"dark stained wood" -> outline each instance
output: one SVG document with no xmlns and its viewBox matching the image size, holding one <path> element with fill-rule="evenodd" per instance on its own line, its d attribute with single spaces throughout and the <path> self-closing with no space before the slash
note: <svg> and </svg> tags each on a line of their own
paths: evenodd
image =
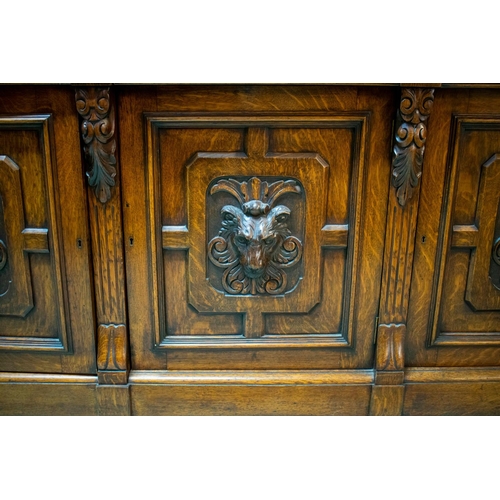
<svg viewBox="0 0 500 500">
<path fill-rule="evenodd" d="M 392 187 L 389 192 L 388 199 L 384 261 L 380 306 L 376 339 L 376 352 L 375 367 L 377 371 L 376 385 L 372 394 L 370 414 L 397 415 L 401 413 L 403 401 L 403 388 L 401 379 L 399 388 L 388 384 L 378 372 L 401 372 L 404 367 L 404 356 L 410 286 L 411 282 L 420 186 L 418 181 L 422 173 L 426 136 L 426 123 L 433 105 L 433 89 L 411 88 L 403 88 L 396 120 L 392 168 Z"/>
<path fill-rule="evenodd" d="M 125 287 L 124 257 L 120 189 L 119 185 L 115 186 L 118 168 L 115 133 L 115 105 L 109 87 L 90 87 L 76 88 L 75 94 L 76 108 L 81 118 L 82 143 L 90 191 L 88 195 L 91 236 L 92 242 L 96 314 L 98 324 L 97 333 L 98 348 L 97 357 L 100 381 L 107 384 L 121 384 L 126 382 L 129 366 Z"/>
<path fill-rule="evenodd" d="M 2 87 L 0 102 L 0 156 L 11 158 L 18 168 L 20 184 L 1 194 L 3 207 L 0 211 L 0 233 L 6 233 L 0 239 L 6 238 L 9 261 L 0 273 L 7 274 L 15 267 L 11 291 L 1 298 L 1 308 L 13 303 L 13 291 L 26 275 L 34 297 L 24 317 L 1 314 L 0 321 L 0 368 L 23 372 L 95 373 L 95 351 L 91 286 L 89 269 L 88 226 L 82 177 L 75 167 L 80 165 L 80 158 L 76 118 L 69 111 L 73 92 L 70 88 L 48 87 L 23 87 L 24 92 L 20 94 L 19 87 Z M 8 213 L 16 196 L 21 197 L 22 203 L 15 216 Z M 19 262 L 27 261 L 27 274 L 20 272 Z M 24 221 L 15 229 L 13 225 L 21 213 Z M 7 187 L 6 181 L 2 179 L 2 186 Z"/>
<path fill-rule="evenodd" d="M 255 87 L 248 91 L 248 100 L 232 110 L 232 114 L 214 114 L 227 111 L 228 101 L 234 100 L 235 88 L 222 86 L 214 90 L 201 87 L 173 91 L 172 87 L 149 88 L 139 93 L 134 89 L 120 88 L 121 148 L 128 153 L 123 156 L 124 196 L 131 210 L 125 209 L 125 232 L 133 243 L 126 246 L 129 295 L 138 306 L 130 311 L 132 354 L 141 352 L 134 366 L 147 369 L 182 368 L 216 367 L 228 369 L 262 367 L 278 369 L 305 367 L 314 368 L 357 367 L 362 359 L 366 367 L 371 364 L 372 335 L 377 309 L 383 239 L 378 236 L 383 227 L 387 173 L 382 167 L 390 139 L 390 130 L 372 132 L 379 137 L 369 156 L 366 150 L 368 125 L 367 113 L 372 113 L 376 130 L 391 102 L 392 91 L 382 91 L 380 102 L 370 102 L 367 94 L 358 102 L 355 94 L 346 88 L 324 89 L 324 95 L 318 100 L 319 88 L 291 88 L 278 97 L 274 87 Z M 316 215 L 307 215 L 304 281 L 285 299 L 253 296 L 225 300 L 210 292 L 210 284 L 204 284 L 205 249 L 211 240 L 204 235 L 205 220 L 221 221 L 218 207 L 204 219 L 208 177 L 246 174 L 246 181 L 259 173 L 252 151 L 267 152 L 267 171 L 260 160 L 261 174 L 285 172 L 285 161 L 307 162 L 320 156 L 332 171 L 327 177 L 327 190 L 311 179 L 302 179 L 308 203 L 301 209 L 313 214 L 313 203 L 326 206 L 326 218 L 321 220 Z M 139 140 L 147 165 L 146 187 L 137 175 L 139 158 L 135 156 Z M 149 227 L 145 227 L 137 212 L 144 198 L 148 204 Z M 359 348 L 336 353 L 321 349 L 326 346 L 350 347 L 355 338 Z M 144 261 L 143 239 L 152 242 L 149 260 Z M 200 162 L 208 164 L 200 170 L 207 178 L 202 183 L 194 172 Z M 304 164 L 292 178 L 314 171 Z M 365 165 L 368 158 L 375 159 L 377 167 L 369 169 Z M 251 140 L 255 136 L 264 138 L 262 144 Z M 160 349 L 182 348 L 182 353 Z M 274 97 L 272 109 L 268 105 L 271 93 Z M 241 348 L 250 349 L 248 354 L 235 351 Z M 334 114 L 350 108 L 351 114 Z M 357 301 L 365 301 L 364 306 L 356 308 Z M 318 110 L 335 112 L 317 115 Z M 366 221 L 366 229 L 356 229 Z M 255 348 L 267 348 L 268 354 Z M 182 106 L 178 100 L 185 93 Z M 321 288 L 325 299 L 319 300 Z"/>
<path fill-rule="evenodd" d="M 500 265 L 497 258 L 492 263 L 492 245 L 500 236 L 500 232 L 496 230 L 500 201 L 500 153 L 494 153 L 481 167 L 479 192 L 477 196 L 478 200 L 475 221 L 478 227 L 478 241 L 471 259 L 465 297 L 465 301 L 476 311 L 500 310 L 500 280 L 490 272 L 493 265 L 497 273 Z M 493 258 L 495 255 L 495 250 L 493 250 Z M 500 132 L 500 120 L 498 124 Z M 496 147 L 500 149 L 500 143 Z"/>
<path fill-rule="evenodd" d="M 170 85 L 172 86 L 159 86 L 154 90 L 159 110 L 179 112 L 233 112 L 237 110 L 243 112 L 272 112 L 286 110 L 296 112 L 332 111 L 337 112 L 347 111 L 356 108 L 359 88 L 351 86 L 288 85 L 284 86 L 262 85 L 225 85 L 211 86 L 207 85 L 185 86 Z"/>
<path fill-rule="evenodd" d="M 451 136 L 445 140 L 449 143 L 447 177 L 442 176 L 442 170 L 434 170 L 431 176 L 441 175 L 425 187 L 429 193 L 422 208 L 425 214 L 418 220 L 422 227 L 428 226 L 440 217 L 441 224 L 437 240 L 433 235 L 419 246 L 419 251 L 434 251 L 436 265 L 432 270 L 427 267 L 428 257 L 423 261 L 419 260 L 415 263 L 421 270 L 420 276 L 433 275 L 433 280 L 427 278 L 427 283 L 413 281 L 416 304 L 421 300 L 424 307 L 415 310 L 415 318 L 419 325 L 419 329 L 411 328 L 412 366 L 439 364 L 451 366 L 493 366 L 499 363 L 500 323 L 498 300 L 500 293 L 493 283 L 491 273 L 495 266 L 492 256 L 496 219 L 500 200 L 496 189 L 496 154 L 500 149 L 499 114 L 491 114 L 499 104 L 492 99 L 490 113 L 470 114 L 470 108 L 482 109 L 483 93 L 469 91 L 467 100 L 454 107 L 457 113 L 451 132 Z M 415 333 L 420 331 L 426 341 L 417 346 Z M 446 93 L 440 102 L 440 106 L 446 105 L 453 95 Z M 430 143 L 427 153 L 435 154 Z M 417 365 L 415 358 L 417 352 L 420 359 Z M 424 325 L 419 322 L 425 319 L 429 322 Z M 442 206 L 436 202 L 444 198 Z M 426 235 L 431 232 L 424 229 Z M 427 344 L 433 347 L 426 349 Z"/>
<path fill-rule="evenodd" d="M 406 369 L 404 378 L 406 383 L 426 383 L 447 382 L 451 383 L 456 382 L 500 382 L 500 371 L 496 368 L 491 368 L 485 367 L 481 368 L 465 367 L 460 368 L 424 367 Z"/>
<path fill-rule="evenodd" d="M 0 198 L 2 202 L 2 250 L 3 256 L 2 261 L 0 293 L 3 298 L 0 307 L 0 314 L 7 316 L 17 316 L 23 318 L 27 316 L 34 307 L 28 254 L 24 253 L 24 240 L 23 235 L 25 220 L 21 187 L 20 168 L 9 156 L 3 155 L 0 158 Z"/>
<path fill-rule="evenodd" d="M 0 86 L 0 414 L 15 415 L 500 415 L 500 90 L 498 86 L 419 84 L 383 85 L 92 85 Z"/>
<path fill-rule="evenodd" d="M 496 311 L 474 311 L 464 300 L 468 280 L 470 259 L 478 242 L 485 248 L 494 242 L 475 239 L 476 213 L 482 166 L 498 149 L 498 134 L 495 130 L 500 101 L 490 90 L 459 90 L 446 92 L 437 91 L 432 118 L 443 124 L 437 132 L 436 138 L 429 134 L 425 159 L 435 165 L 422 180 L 422 195 L 416 241 L 415 268 L 418 272 L 412 281 L 411 297 L 413 297 L 409 313 L 407 354 L 409 366 L 498 366 L 500 352 L 497 346 L 499 317 Z M 497 205 L 489 203 L 489 210 L 496 213 L 498 200 Z M 481 279 L 487 278 L 483 270 Z"/>
<path fill-rule="evenodd" d="M 439 383 L 425 384 L 407 384 L 406 387 L 403 414 L 412 416 L 421 415 L 466 415 L 475 416 L 500 415 L 500 383 L 484 382 L 479 383 L 455 383 L 443 384 Z"/>
<path fill-rule="evenodd" d="M 472 224 L 467 225 L 453 225 L 451 246 L 461 248 L 475 248 L 478 244 L 478 228 Z"/>
<path fill-rule="evenodd" d="M 24 251 L 30 253 L 49 253 L 48 229 L 44 228 L 25 228 L 22 232 L 24 239 Z"/>
<path fill-rule="evenodd" d="M 87 175 L 89 184 L 94 190 L 95 195 L 102 203 L 106 203 L 111 198 L 111 188 L 115 185 L 116 165 L 115 112 L 110 95 L 110 87 L 100 87 L 88 86 L 77 89 L 75 97 L 77 111 L 82 118 L 81 131 L 86 164 L 88 168 Z"/>
<path fill-rule="evenodd" d="M 28 373 L 6 372 L 0 372 L 0 383 L 47 383 L 62 384 L 66 383 L 79 384 L 92 384 L 97 382 L 97 377 L 90 375 L 55 374 L 45 373 Z"/>
<path fill-rule="evenodd" d="M 130 415 L 130 404 L 129 385 L 103 385 L 101 382 L 96 388 L 97 410 L 99 416 L 126 416 Z"/>
<path fill-rule="evenodd" d="M 406 324 L 383 324 L 378 327 L 376 346 L 377 344 L 375 367 L 377 371 L 401 371 L 404 367 L 404 341 L 406 330 Z"/>
<path fill-rule="evenodd" d="M 305 371 L 279 370 L 239 371 L 218 370 L 216 371 L 132 371 L 130 375 L 130 383 L 135 384 L 192 385 L 281 385 L 329 385 L 333 384 L 354 385 L 358 384 L 365 385 L 373 382 L 373 370 L 311 370 Z"/>
<path fill-rule="evenodd" d="M 422 167 L 424 155 L 426 138 L 426 122 L 431 112 L 434 98 L 434 89 L 410 88 L 401 89 L 401 99 L 396 121 L 396 128 L 393 152 L 393 184 L 396 188 L 398 201 L 401 206 L 405 205 L 408 199 L 412 197 L 413 191 L 417 185 L 422 172 Z"/>
<path fill-rule="evenodd" d="M 375 416 L 396 416 L 400 415 L 403 404 L 404 391 L 405 389 L 403 385 L 373 385 L 370 404 L 370 415 Z"/>
<path fill-rule="evenodd" d="M 97 410 L 95 392 L 95 377 L 88 376 L 84 377 L 66 376 L 61 377 L 47 376 L 43 377 L 30 374 L 26 377 L 21 378 L 9 377 L 1 373 L 0 382 L 0 415 L 32 415 L 36 416 L 53 415 L 65 415 L 86 416 L 97 415 Z"/>
<path fill-rule="evenodd" d="M 371 389 L 369 385 L 345 386 L 341 385 L 279 386 L 211 386 L 131 385 L 131 406 L 133 415 L 265 415 L 269 416 L 304 415 L 367 415 Z"/>
<path fill-rule="evenodd" d="M 127 384 L 127 379 L 129 366 L 128 351 L 128 341 L 126 327 L 125 325 L 107 325 L 99 324 L 97 335 L 98 340 L 97 357 L 98 378 L 100 383 L 111 384 Z"/>
</svg>

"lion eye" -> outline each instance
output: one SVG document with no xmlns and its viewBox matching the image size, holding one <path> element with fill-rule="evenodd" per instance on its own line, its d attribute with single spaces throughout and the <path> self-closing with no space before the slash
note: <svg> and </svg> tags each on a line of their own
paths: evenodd
<svg viewBox="0 0 500 500">
<path fill-rule="evenodd" d="M 242 245 L 246 245 L 248 243 L 247 239 L 243 236 L 239 235 L 240 236 L 236 236 L 235 240 L 238 244 Z"/>
<path fill-rule="evenodd" d="M 268 246 L 274 244 L 275 240 L 275 238 L 273 237 L 269 237 L 263 240 L 264 244 Z"/>
</svg>

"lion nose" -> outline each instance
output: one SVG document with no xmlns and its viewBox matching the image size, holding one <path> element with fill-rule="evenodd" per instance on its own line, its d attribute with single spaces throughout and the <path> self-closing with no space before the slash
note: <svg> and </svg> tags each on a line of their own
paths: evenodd
<svg viewBox="0 0 500 500">
<path fill-rule="evenodd" d="M 250 246 L 246 265 L 247 271 L 254 275 L 259 274 L 262 270 L 263 266 L 262 257 L 262 253 L 259 247 L 252 245 Z"/>
</svg>

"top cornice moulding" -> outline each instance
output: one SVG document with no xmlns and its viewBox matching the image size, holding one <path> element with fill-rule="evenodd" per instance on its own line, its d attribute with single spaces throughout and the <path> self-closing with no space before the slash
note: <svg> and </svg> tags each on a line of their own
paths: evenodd
<svg viewBox="0 0 500 500">
<path fill-rule="evenodd" d="M 162 82 L 128 82 L 102 83 L 38 82 L 0 82 L 0 87 L 5 86 L 61 86 L 84 87 L 144 86 L 215 86 L 285 86 L 345 86 L 373 87 L 440 88 L 447 89 L 455 88 L 500 89 L 500 83 L 394 83 L 388 83 L 380 82 L 376 83 L 344 82 L 339 83 L 331 82 L 304 83 L 296 82 L 273 82 L 269 83 L 263 82 L 254 83 L 242 82 Z"/>
</svg>

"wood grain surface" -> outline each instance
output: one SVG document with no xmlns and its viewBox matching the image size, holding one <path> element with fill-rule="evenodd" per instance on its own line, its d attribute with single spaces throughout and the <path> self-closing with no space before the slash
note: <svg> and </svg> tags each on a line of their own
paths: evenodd
<svg viewBox="0 0 500 500">
<path fill-rule="evenodd" d="M 500 87 L 488 85 L 105 85 L 0 85 L 0 415 L 500 415 Z"/>
<path fill-rule="evenodd" d="M 0 298 L 0 368 L 4 371 L 94 374 L 96 366 L 91 278 L 89 268 L 88 221 L 81 167 L 78 134 L 78 122 L 71 109 L 73 93 L 70 87 L 33 86 L 3 86 L 0 92 L 0 156 L 10 158 L 18 167 L 20 185 L 2 193 L 3 216 L 10 218 L 7 224 L 0 222 L 0 233 L 6 232 L 9 263 L 0 273 L 9 273 L 10 263 L 16 271 L 9 278 L 13 283 L 11 291 Z M 11 315 L 4 309 L 22 298 L 16 291 L 16 283 L 22 283 L 24 275 L 28 281 L 33 293 L 32 305 L 20 315 Z M 15 199 L 21 200 L 15 215 L 8 213 Z M 20 214 L 24 220 L 14 228 L 14 223 Z M 21 271 L 19 262 L 27 262 L 25 271 Z M 4 178 L 2 186 L 7 186 Z"/>
</svg>

